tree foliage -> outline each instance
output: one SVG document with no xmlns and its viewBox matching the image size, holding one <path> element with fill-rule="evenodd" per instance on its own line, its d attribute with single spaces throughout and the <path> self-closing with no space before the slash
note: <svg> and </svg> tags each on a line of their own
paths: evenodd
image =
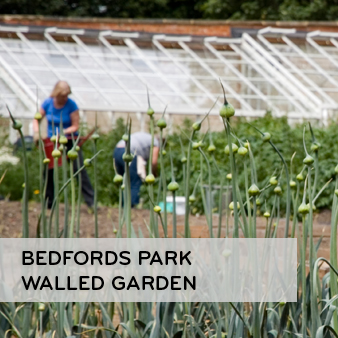
<svg viewBox="0 0 338 338">
<path fill-rule="evenodd" d="M 42 0 L 0 0 L 0 14 L 30 14 L 52 16 L 100 17 L 119 18 L 148 18 L 152 19 L 163 18 L 184 19 L 259 20 L 336 20 L 338 16 L 338 0 L 228 0 L 52 0 L 48 1 Z"/>
</svg>

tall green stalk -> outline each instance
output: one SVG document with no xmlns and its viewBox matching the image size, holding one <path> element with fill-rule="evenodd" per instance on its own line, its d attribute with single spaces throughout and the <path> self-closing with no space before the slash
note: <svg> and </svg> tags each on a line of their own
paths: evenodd
<svg viewBox="0 0 338 338">
<path fill-rule="evenodd" d="M 28 196 L 29 188 L 28 169 L 28 165 L 25 140 L 21 129 L 22 127 L 22 123 L 18 121 L 16 121 L 10 111 L 8 106 L 6 105 L 8 111 L 13 124 L 12 125 L 13 129 L 18 130 L 20 135 L 20 138 L 22 143 L 23 151 L 24 173 L 24 186 L 23 201 L 23 205 L 22 203 L 23 208 L 22 212 L 23 222 L 22 237 L 24 238 L 28 238 L 29 236 L 29 232 L 28 209 Z"/>
<path fill-rule="evenodd" d="M 234 209 L 234 221 L 233 238 L 239 238 L 239 218 L 237 206 L 237 176 L 235 168 L 235 161 L 233 152 L 232 147 L 231 135 L 230 130 L 230 125 L 229 121 L 223 118 L 223 122 L 226 130 L 229 149 L 230 164 L 232 176 L 232 190 Z"/>
</svg>

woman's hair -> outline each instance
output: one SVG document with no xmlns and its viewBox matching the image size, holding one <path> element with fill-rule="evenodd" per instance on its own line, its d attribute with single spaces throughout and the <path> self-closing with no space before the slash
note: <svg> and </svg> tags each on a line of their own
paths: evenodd
<svg viewBox="0 0 338 338">
<path fill-rule="evenodd" d="M 71 94 L 71 89 L 69 85 L 66 81 L 58 81 L 55 85 L 53 90 L 50 96 L 53 97 L 53 98 L 58 96 L 59 95 L 67 95 Z"/>
</svg>

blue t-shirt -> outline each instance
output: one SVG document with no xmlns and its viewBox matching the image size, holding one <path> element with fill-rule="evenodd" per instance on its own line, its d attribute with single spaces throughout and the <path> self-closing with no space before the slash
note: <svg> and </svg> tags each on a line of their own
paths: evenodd
<svg viewBox="0 0 338 338">
<path fill-rule="evenodd" d="M 54 105 L 53 98 L 49 97 L 42 103 L 42 107 L 46 114 L 46 118 L 48 123 L 47 130 L 47 136 L 50 137 L 53 135 L 52 124 L 52 115 L 54 122 L 54 133 L 56 136 L 56 128 L 58 128 L 58 132 L 60 135 L 60 127 L 61 113 L 62 115 L 63 130 L 71 126 L 71 119 L 70 115 L 74 112 L 79 109 L 76 103 L 71 99 L 69 97 L 64 107 L 60 109 L 55 108 Z M 76 135 L 78 133 L 73 133 Z"/>
</svg>

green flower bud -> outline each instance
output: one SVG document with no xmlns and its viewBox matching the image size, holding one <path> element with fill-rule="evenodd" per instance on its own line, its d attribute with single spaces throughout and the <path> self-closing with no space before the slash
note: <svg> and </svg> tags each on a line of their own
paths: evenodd
<svg viewBox="0 0 338 338">
<path fill-rule="evenodd" d="M 227 179 L 230 180 L 232 179 L 232 174 L 230 173 L 229 172 L 226 176 Z"/>
<path fill-rule="evenodd" d="M 192 127 L 194 131 L 199 131 L 201 128 L 201 121 L 196 121 L 198 122 L 193 123 Z"/>
<path fill-rule="evenodd" d="M 189 202 L 192 203 L 196 201 L 196 197 L 194 195 L 190 195 L 189 198 Z"/>
<path fill-rule="evenodd" d="M 76 159 L 77 159 L 78 155 L 77 151 L 73 149 L 72 149 L 68 151 L 67 154 L 68 158 L 73 161 Z"/>
<path fill-rule="evenodd" d="M 61 156 L 61 151 L 58 149 L 56 149 L 52 151 L 52 157 L 55 158 L 60 158 Z"/>
<path fill-rule="evenodd" d="M 21 121 L 15 120 L 15 121 L 12 125 L 13 129 L 18 130 L 22 128 L 22 124 Z"/>
<path fill-rule="evenodd" d="M 122 158 L 124 161 L 124 162 L 128 163 L 133 161 L 134 155 L 130 154 L 124 153 L 122 157 Z"/>
<path fill-rule="evenodd" d="M 275 187 L 274 192 L 276 195 L 282 195 L 282 190 L 280 186 L 276 186 L 278 187 Z"/>
<path fill-rule="evenodd" d="M 153 208 L 154 212 L 159 213 L 161 212 L 161 207 L 160 206 L 156 206 Z"/>
<path fill-rule="evenodd" d="M 208 152 L 212 153 L 213 152 L 217 149 L 216 148 L 214 144 L 210 144 L 207 150 L 208 150 Z"/>
<path fill-rule="evenodd" d="M 195 150 L 197 150 L 200 146 L 201 148 L 202 143 L 200 142 L 193 142 L 192 145 L 192 149 Z"/>
<path fill-rule="evenodd" d="M 165 156 L 166 154 L 166 150 L 162 150 L 162 155 Z"/>
<path fill-rule="evenodd" d="M 303 181 L 304 179 L 303 175 L 301 174 L 303 173 L 299 173 L 296 177 L 297 180 L 299 181 Z"/>
<path fill-rule="evenodd" d="M 311 149 L 312 151 L 317 152 L 319 149 L 321 145 L 319 144 L 321 143 L 315 142 L 313 144 L 312 142 Z"/>
<path fill-rule="evenodd" d="M 34 116 L 34 120 L 35 118 L 38 122 L 39 121 L 42 119 L 42 116 L 40 112 L 36 112 Z"/>
<path fill-rule="evenodd" d="M 338 164 L 335 168 L 335 173 L 338 174 Z"/>
<path fill-rule="evenodd" d="M 186 163 L 187 162 L 187 158 L 186 157 L 182 157 L 181 159 L 181 163 Z"/>
<path fill-rule="evenodd" d="M 269 181 L 270 184 L 274 186 L 278 184 L 278 182 L 276 178 L 276 176 L 272 176 Z"/>
<path fill-rule="evenodd" d="M 48 158 L 46 158 L 43 160 L 43 164 L 47 164 L 50 163 L 50 159 Z"/>
<path fill-rule="evenodd" d="M 240 147 L 238 150 L 238 154 L 244 156 L 246 155 L 248 151 L 246 147 L 242 146 L 244 147 Z"/>
<path fill-rule="evenodd" d="M 308 155 L 304 158 L 303 163 L 309 166 L 312 164 L 313 164 L 314 160 L 312 156 Z"/>
<path fill-rule="evenodd" d="M 68 142 L 68 140 L 66 136 L 62 135 L 61 135 L 59 139 L 59 143 L 62 144 L 67 144 Z"/>
<path fill-rule="evenodd" d="M 271 137 L 271 134 L 267 132 L 265 133 L 263 133 L 262 138 L 263 142 L 267 142 L 270 141 Z"/>
<path fill-rule="evenodd" d="M 84 160 L 84 164 L 86 167 L 90 167 L 92 165 L 91 160 L 92 159 L 86 159 Z"/>
<path fill-rule="evenodd" d="M 41 312 L 43 312 L 45 309 L 45 304 L 43 303 L 39 303 L 38 311 L 39 310 Z"/>
<path fill-rule="evenodd" d="M 296 183 L 295 181 L 291 180 L 290 181 L 290 187 L 291 189 L 295 188 L 297 184 Z"/>
<path fill-rule="evenodd" d="M 56 139 L 56 135 L 53 135 L 50 139 L 51 142 L 55 143 L 57 138 Z"/>
<path fill-rule="evenodd" d="M 153 174 L 150 174 L 146 176 L 145 181 L 147 184 L 153 184 L 155 182 L 155 178 Z"/>
<path fill-rule="evenodd" d="M 261 205 L 261 202 L 259 198 L 257 198 L 256 201 L 256 205 L 259 206 Z"/>
<path fill-rule="evenodd" d="M 64 148 L 64 145 L 61 144 L 58 149 L 61 151 L 59 152 L 63 152 Z"/>
<path fill-rule="evenodd" d="M 167 124 L 165 119 L 164 118 L 160 118 L 157 122 L 157 126 L 161 129 L 163 129 L 167 127 Z"/>
<path fill-rule="evenodd" d="M 94 132 L 91 137 L 94 141 L 100 138 L 99 134 L 96 132 Z"/>
<path fill-rule="evenodd" d="M 123 140 L 126 142 L 128 141 L 129 137 L 129 135 L 127 134 L 123 134 L 122 139 Z"/>
<path fill-rule="evenodd" d="M 77 145 L 75 149 L 78 153 L 80 151 L 80 147 L 78 146 Z"/>
<path fill-rule="evenodd" d="M 176 182 L 170 182 L 167 188 L 168 188 L 169 191 L 175 191 L 179 189 L 179 184 Z"/>
<path fill-rule="evenodd" d="M 270 217 L 270 213 L 267 211 L 266 212 L 265 211 L 263 215 L 265 218 L 269 218 Z"/>
<path fill-rule="evenodd" d="M 251 196 L 257 196 L 260 192 L 260 191 L 256 184 L 252 184 L 248 191 L 250 197 Z"/>
<path fill-rule="evenodd" d="M 219 115 L 224 118 L 229 118 L 235 115 L 235 110 L 233 106 L 229 103 L 225 103 L 221 108 L 219 112 Z"/>
<path fill-rule="evenodd" d="M 238 151 L 238 146 L 236 144 L 232 143 L 232 150 L 234 154 Z M 225 154 L 227 155 L 231 154 L 230 153 L 229 145 L 227 145 L 224 150 Z"/>
<path fill-rule="evenodd" d="M 234 204 L 232 201 L 229 205 L 229 209 L 232 210 L 234 210 Z M 240 205 L 238 201 L 237 203 L 237 209 L 239 210 L 240 209 Z"/>
<path fill-rule="evenodd" d="M 150 106 L 147 111 L 147 115 L 152 116 L 154 115 L 154 111 Z"/>
<path fill-rule="evenodd" d="M 121 184 L 123 181 L 123 177 L 121 175 L 117 174 L 116 174 L 113 179 L 113 182 L 117 184 Z"/>
</svg>

